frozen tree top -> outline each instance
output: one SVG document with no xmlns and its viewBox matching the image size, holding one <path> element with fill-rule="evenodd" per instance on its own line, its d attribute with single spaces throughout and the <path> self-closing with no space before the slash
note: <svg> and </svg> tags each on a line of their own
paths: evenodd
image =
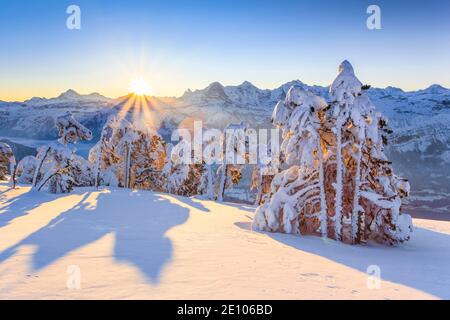
<svg viewBox="0 0 450 320">
<path fill-rule="evenodd" d="M 12 149 L 8 144 L 1 142 L 0 143 L 0 154 L 11 154 L 13 153 Z"/>
<path fill-rule="evenodd" d="M 71 113 L 69 112 L 61 116 L 56 119 L 56 125 L 60 137 L 59 141 L 65 145 L 69 143 L 75 143 L 81 140 L 88 140 L 88 141 L 92 139 L 92 132 L 75 119 Z"/>
<path fill-rule="evenodd" d="M 302 88 L 297 86 L 294 86 L 290 88 L 284 104 L 288 105 L 303 106 L 307 107 L 322 108 L 327 106 L 326 102 L 323 98 L 318 96 L 313 93 Z"/>
<path fill-rule="evenodd" d="M 307 108 L 312 111 L 316 110 L 321 109 L 327 106 L 325 99 L 316 95 L 310 91 L 306 90 L 299 86 L 292 86 L 289 90 L 284 101 L 279 101 L 275 107 L 272 116 L 272 121 L 274 125 L 284 127 L 288 122 L 288 120 L 292 114 L 298 107 Z"/>
<path fill-rule="evenodd" d="M 353 67 L 349 61 L 345 60 L 339 65 L 338 70 L 338 72 L 341 74 L 346 73 L 354 75 L 354 71 Z"/>
<path fill-rule="evenodd" d="M 118 130 L 119 131 L 123 131 L 125 135 L 129 132 L 135 132 L 133 133 L 129 133 L 126 139 L 130 141 L 134 141 L 134 139 L 138 139 L 137 132 L 151 136 L 155 135 L 160 136 L 154 128 L 144 126 L 141 122 L 132 121 L 132 122 L 125 118 L 121 118 L 114 115 L 109 117 L 104 128 L 104 130 L 110 131 L 110 129 Z M 112 132 L 107 132 L 107 138 L 109 139 Z"/>
<path fill-rule="evenodd" d="M 351 64 L 346 60 L 339 65 L 338 74 L 336 78 L 330 87 L 330 97 L 337 102 L 344 103 L 352 103 L 354 99 L 361 91 L 362 84 L 354 74 L 354 70 Z"/>
</svg>

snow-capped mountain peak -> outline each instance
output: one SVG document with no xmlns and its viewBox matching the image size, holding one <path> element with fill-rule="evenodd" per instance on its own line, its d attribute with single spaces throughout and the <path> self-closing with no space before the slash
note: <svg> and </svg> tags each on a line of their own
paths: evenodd
<svg viewBox="0 0 450 320">
<path fill-rule="evenodd" d="M 215 97 L 220 98 L 226 97 L 225 90 L 224 92 L 224 87 L 221 83 L 217 82 L 212 82 L 205 90 L 205 94 L 211 97 Z"/>
<path fill-rule="evenodd" d="M 432 84 L 432 85 L 425 89 L 420 91 L 422 91 L 428 93 L 435 94 L 439 94 L 448 93 L 449 91 L 449 89 L 445 88 L 442 86 L 438 84 Z"/>
<path fill-rule="evenodd" d="M 243 83 L 238 86 L 244 88 L 258 89 L 257 87 L 250 82 L 248 81 L 244 81 Z"/>
<path fill-rule="evenodd" d="M 58 96 L 57 99 L 71 100 L 76 99 L 81 97 L 81 95 L 74 90 L 72 89 L 70 89 L 66 91 Z"/>
<path fill-rule="evenodd" d="M 384 89 L 384 90 L 388 92 L 395 93 L 404 93 L 404 92 L 401 88 L 390 86 L 389 86 Z"/>
</svg>

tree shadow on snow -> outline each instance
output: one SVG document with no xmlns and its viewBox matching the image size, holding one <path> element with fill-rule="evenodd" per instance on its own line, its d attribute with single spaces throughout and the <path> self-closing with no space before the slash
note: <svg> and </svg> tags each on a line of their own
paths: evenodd
<svg viewBox="0 0 450 320">
<path fill-rule="evenodd" d="M 55 195 L 44 193 L 39 193 L 35 191 L 31 190 L 28 192 L 20 195 L 9 199 L 7 201 L 3 202 L 0 208 L 0 228 L 1 228 L 7 225 L 13 220 L 19 217 L 27 215 L 29 212 L 38 207 L 43 203 L 51 201 L 56 199 Z M 12 189 L 3 191 L 6 193 Z M 0 198 L 0 202 L 4 199 Z"/>
<path fill-rule="evenodd" d="M 357 245 L 347 245 L 328 239 L 323 239 L 312 236 L 299 236 L 276 233 L 264 233 L 273 239 L 293 248 L 317 255 L 357 270 L 366 273 L 369 267 L 374 265 L 380 268 L 382 279 L 417 289 L 443 299 L 450 299 L 450 235 L 422 228 L 416 227 L 409 242 L 393 247 L 387 247 L 375 244 L 369 244 L 365 246 Z M 251 229 L 251 224 L 245 223 L 236 226 L 247 230 Z"/>
<path fill-rule="evenodd" d="M 207 213 L 211 212 L 210 211 L 210 210 L 203 205 L 200 201 L 196 201 L 196 199 L 192 197 L 186 197 L 174 195 L 170 194 L 169 196 L 176 199 L 181 202 L 191 207 L 195 208 L 200 211 Z"/>
<path fill-rule="evenodd" d="M 130 263 L 141 270 L 152 283 L 158 283 L 160 274 L 164 267 L 172 258 L 173 248 L 170 239 L 165 236 L 166 232 L 175 226 L 182 224 L 188 219 L 189 210 L 171 202 L 157 194 L 149 192 L 127 192 L 123 190 L 112 190 L 108 192 L 98 193 L 86 192 L 80 202 L 72 208 L 62 213 L 56 217 L 44 227 L 38 230 L 23 240 L 0 254 L 0 263 L 12 256 L 21 246 L 30 245 L 37 246 L 32 258 L 32 267 L 36 270 L 43 269 L 72 251 L 89 244 L 112 232 L 115 237 L 113 257 L 118 261 Z"/>
</svg>

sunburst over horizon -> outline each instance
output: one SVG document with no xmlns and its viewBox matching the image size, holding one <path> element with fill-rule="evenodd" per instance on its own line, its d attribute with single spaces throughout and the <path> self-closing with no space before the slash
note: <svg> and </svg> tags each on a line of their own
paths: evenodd
<svg viewBox="0 0 450 320">
<path fill-rule="evenodd" d="M 138 96 L 152 95 L 152 92 L 151 88 L 148 84 L 143 78 L 136 78 L 130 82 L 129 87 L 130 91 L 134 94 Z"/>
</svg>

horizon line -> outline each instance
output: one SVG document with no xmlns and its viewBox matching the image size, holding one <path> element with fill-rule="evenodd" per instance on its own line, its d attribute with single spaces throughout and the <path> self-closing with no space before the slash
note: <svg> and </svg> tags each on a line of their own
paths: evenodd
<svg viewBox="0 0 450 320">
<path fill-rule="evenodd" d="M 246 80 L 239 84 L 223 84 L 219 81 L 214 81 L 207 85 L 206 87 L 193 89 L 189 88 L 185 89 L 183 94 L 176 96 L 174 96 L 144 95 L 149 97 L 164 98 L 173 98 L 177 99 L 182 97 L 184 95 L 189 91 L 194 92 L 205 90 L 213 84 L 217 83 L 224 87 L 237 87 L 242 86 L 247 83 L 253 86 L 259 90 L 268 90 L 270 91 L 278 89 L 289 83 L 295 82 L 299 82 L 306 86 L 311 87 L 315 87 L 328 88 L 330 85 L 325 86 L 321 85 L 312 85 L 305 83 L 299 79 L 295 79 L 284 83 L 278 86 L 271 88 L 262 88 L 255 85 L 251 81 Z M 75 92 L 78 96 L 87 96 L 96 94 L 101 96 L 107 99 L 114 100 L 122 98 L 134 94 L 130 92 L 114 97 L 107 96 L 97 91 L 95 91 L 88 93 L 82 93 L 78 90 L 73 88 L 68 88 L 56 96 L 51 97 L 37 96 L 32 96 L 22 101 L 18 100 L 4 100 L 0 97 L 0 102 L 13 103 L 23 103 L 33 99 L 39 99 L 48 100 L 55 99 L 66 93 L 71 91 Z M 450 89 L 438 83 L 433 83 L 425 87 L 413 90 L 405 90 L 400 87 L 393 86 L 379 87 L 370 87 L 373 89 L 378 89 L 385 90 L 389 88 L 398 89 L 405 93 L 412 93 L 420 91 L 426 90 L 433 87 L 438 86 L 446 90 L 450 90 Z"/>
</svg>

